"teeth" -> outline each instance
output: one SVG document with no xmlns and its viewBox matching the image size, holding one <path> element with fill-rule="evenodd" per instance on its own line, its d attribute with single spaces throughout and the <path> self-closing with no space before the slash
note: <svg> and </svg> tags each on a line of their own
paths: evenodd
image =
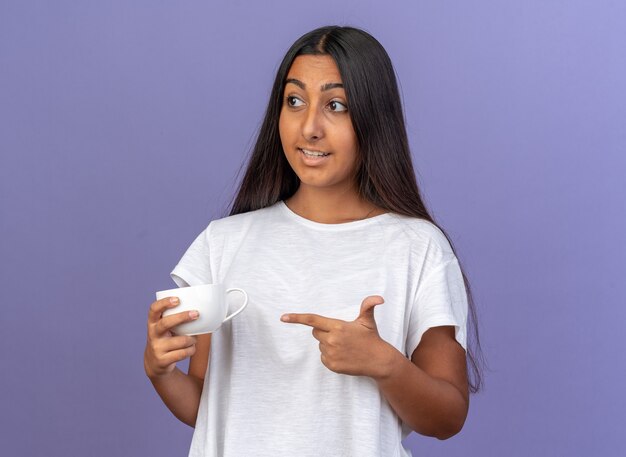
<svg viewBox="0 0 626 457">
<path fill-rule="evenodd" d="M 321 152 L 311 151 L 303 149 L 300 150 L 306 155 L 314 157 L 323 157 L 329 155 L 329 153 L 325 153 Z"/>
</svg>

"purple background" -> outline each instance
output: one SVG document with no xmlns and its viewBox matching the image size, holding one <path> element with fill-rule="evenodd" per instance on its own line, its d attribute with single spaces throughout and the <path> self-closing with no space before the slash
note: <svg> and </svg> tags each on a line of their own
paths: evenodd
<svg viewBox="0 0 626 457">
<path fill-rule="evenodd" d="M 626 318 L 624 279 L 626 259 L 626 3 L 619 1 L 558 1 L 316 2 L 170 1 L 4 1 L 0 3 L 0 247 L 2 294 L 0 442 L 3 456 L 187 455 L 192 430 L 176 420 L 162 404 L 143 373 L 146 313 L 156 290 L 174 287 L 167 273 L 211 218 L 222 217 L 264 110 L 274 72 L 286 48 L 305 31 L 331 22 L 367 28 L 389 51 L 401 83 L 412 150 L 427 204 L 451 235 L 471 281 L 479 309 L 483 344 L 491 369 L 484 392 L 473 398 L 467 423 L 461 434 L 443 442 L 413 434 L 408 440 L 416 456 L 624 456 L 626 353 L 621 335 Z"/>
</svg>

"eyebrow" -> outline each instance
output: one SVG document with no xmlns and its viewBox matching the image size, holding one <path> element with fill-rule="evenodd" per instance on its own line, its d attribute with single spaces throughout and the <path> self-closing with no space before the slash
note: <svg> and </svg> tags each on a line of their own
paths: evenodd
<svg viewBox="0 0 626 457">
<path fill-rule="evenodd" d="M 322 92 L 336 88 L 344 88 L 343 84 L 341 83 L 327 83 L 323 85 L 322 85 L 320 89 Z M 285 81 L 285 84 L 291 83 L 299 87 L 304 90 L 306 89 L 306 85 L 304 83 L 297 79 L 293 78 L 290 78 Z"/>
</svg>

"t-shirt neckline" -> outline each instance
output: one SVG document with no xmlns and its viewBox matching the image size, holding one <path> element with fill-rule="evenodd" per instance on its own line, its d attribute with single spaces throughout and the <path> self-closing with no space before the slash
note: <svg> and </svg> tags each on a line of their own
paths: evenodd
<svg viewBox="0 0 626 457">
<path fill-rule="evenodd" d="M 342 223 L 322 223 L 310 220 L 299 215 L 290 209 L 282 199 L 278 203 L 279 207 L 286 216 L 295 221 L 301 224 L 318 230 L 337 231 L 347 230 L 364 227 L 387 219 L 391 217 L 392 213 L 388 212 L 364 219 Z"/>
</svg>

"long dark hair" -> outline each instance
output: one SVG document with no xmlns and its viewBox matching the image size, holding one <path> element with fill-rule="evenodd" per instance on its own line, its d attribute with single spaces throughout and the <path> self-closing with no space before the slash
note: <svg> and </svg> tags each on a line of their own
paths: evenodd
<svg viewBox="0 0 626 457">
<path fill-rule="evenodd" d="M 345 90 L 352 122 L 356 134 L 360 159 L 357 171 L 358 192 L 362 198 L 393 213 L 424 219 L 434 224 L 445 234 L 456 256 L 456 252 L 448 235 L 434 220 L 423 203 L 414 172 L 395 73 L 390 58 L 380 43 L 366 32 L 352 27 L 327 26 L 312 31 L 299 38 L 287 52 L 280 65 L 272 89 L 266 113 L 246 170 L 230 211 L 231 215 L 248 212 L 270 206 L 293 195 L 299 187 L 299 179 L 285 158 L 279 135 L 279 119 L 287 74 L 295 58 L 300 55 L 330 55 L 337 64 Z M 468 279 L 461 268 L 468 298 L 470 327 L 467 356 L 471 372 L 469 379 L 470 392 L 477 393 L 482 386 L 482 359 L 475 307 Z"/>
</svg>

